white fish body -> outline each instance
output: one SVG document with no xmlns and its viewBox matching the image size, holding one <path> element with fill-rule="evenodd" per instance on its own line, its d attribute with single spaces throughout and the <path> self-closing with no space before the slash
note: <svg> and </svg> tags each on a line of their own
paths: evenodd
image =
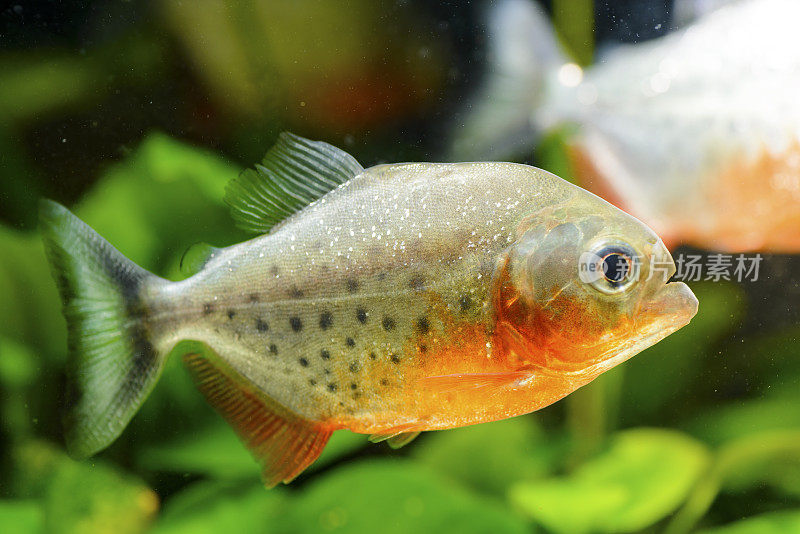
<svg viewBox="0 0 800 534">
<path fill-rule="evenodd" d="M 538 103 L 529 113 L 529 143 L 538 132 L 567 122 L 579 126 L 571 144 L 591 172 L 576 170 L 583 184 L 602 194 L 607 193 L 620 205 L 667 236 L 691 233 L 701 245 L 713 240 L 727 248 L 758 248 L 768 230 L 758 223 L 767 214 L 787 224 L 800 221 L 800 210 L 782 205 L 785 198 L 800 202 L 800 98 L 800 36 L 796 21 L 800 19 L 800 2 L 789 0 L 747 0 L 725 5 L 683 29 L 644 44 L 618 46 L 585 71 L 563 60 L 549 60 L 550 67 L 529 66 L 526 74 L 518 76 L 506 69 L 505 79 L 527 80 L 529 92 L 539 93 Z M 523 1 L 517 0 L 505 3 L 506 13 L 495 20 L 507 24 L 525 18 L 513 12 L 533 9 Z M 730 236 L 721 214 L 736 207 L 742 231 Z M 722 207 L 715 197 L 720 188 L 742 189 L 731 202 Z M 497 152 L 499 135 L 481 140 Z M 486 152 L 485 147 L 465 140 L 461 146 Z M 761 183 L 765 189 L 754 199 L 751 191 Z M 778 168 L 763 169 L 764 157 Z M 733 168 L 754 167 L 732 176 Z M 497 36 L 513 34 L 495 27 Z M 537 72 L 539 87 L 529 85 Z M 800 243 L 784 243 L 784 248 L 793 248 Z M 497 47 L 498 51 L 511 49 L 508 44 Z M 754 235 L 745 235 L 748 223 Z M 542 57 L 553 57 L 547 48 Z"/>
</svg>

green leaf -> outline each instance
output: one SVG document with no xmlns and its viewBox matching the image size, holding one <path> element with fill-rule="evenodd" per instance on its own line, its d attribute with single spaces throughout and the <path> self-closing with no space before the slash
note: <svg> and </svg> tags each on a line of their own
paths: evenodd
<svg viewBox="0 0 800 534">
<path fill-rule="evenodd" d="M 583 465 L 570 476 L 554 479 L 519 483 L 512 488 L 510 495 L 512 503 L 535 521 L 555 532 L 579 533 L 584 532 L 632 532 L 654 524 L 677 508 L 684 500 L 709 462 L 709 452 L 698 442 L 685 435 L 671 431 L 654 429 L 638 429 L 619 433 L 612 441 L 609 449 Z"/>
<path fill-rule="evenodd" d="M 10 339 L 0 336 L 0 387 L 6 394 L 0 397 L 0 431 L 4 431 L 15 440 L 27 438 L 31 430 L 31 410 L 25 393 L 31 389 L 40 374 L 39 360 L 36 356 L 28 347 Z"/>
<path fill-rule="evenodd" d="M 684 424 L 684 428 L 693 435 L 711 444 L 718 445 L 726 443 L 732 440 L 769 431 L 780 430 L 800 429 L 800 411 L 796 403 L 790 402 L 782 398 L 763 398 L 728 404 L 715 408 L 708 409 Z"/>
<path fill-rule="evenodd" d="M 35 353 L 37 361 L 41 356 L 51 356 L 51 359 L 63 361 L 62 356 L 66 354 L 66 328 L 61 313 L 61 303 L 46 260 L 41 240 L 34 234 L 21 232 L 0 226 L 0 248 L 3 252 L 0 264 L 0 294 L 4 297 L 3 304 L 0 308 L 0 335 L 12 340 L 28 345 Z"/>
<path fill-rule="evenodd" d="M 44 532 L 44 513 L 43 508 L 40 502 L 35 500 L 0 500 L 0 523 L 3 527 L 4 531 L 22 534 L 31 534 Z"/>
<path fill-rule="evenodd" d="M 765 432 L 739 439 L 728 444 L 720 450 L 718 464 L 722 479 L 723 491 L 731 491 L 742 492 L 750 488 L 766 485 L 800 497 L 800 430 L 781 431 Z"/>
<path fill-rule="evenodd" d="M 216 534 L 224 532 L 242 532 L 266 534 L 275 531 L 273 518 L 286 503 L 286 495 L 280 490 L 267 490 L 256 481 L 247 483 L 215 482 L 201 482 L 192 485 L 169 500 L 153 532 L 157 534 Z"/>
<path fill-rule="evenodd" d="M 47 531 L 53 533 L 63 532 L 68 533 L 108 531 L 118 533 L 138 533 L 146 530 L 158 507 L 158 497 L 140 482 L 132 479 L 99 462 L 92 465 L 69 462 L 60 467 L 53 477 L 45 498 L 45 508 Z"/>
<path fill-rule="evenodd" d="M 765 432 L 733 440 L 720 448 L 711 467 L 692 493 L 686 503 L 673 519 L 667 532 L 671 534 L 689 531 L 708 511 L 720 491 L 739 493 L 752 489 L 759 489 L 765 485 L 791 495 L 800 496 L 800 430 Z"/>
<path fill-rule="evenodd" d="M 564 440 L 557 436 L 545 436 L 533 417 L 519 417 L 506 420 L 444 431 L 427 433 L 411 447 L 411 456 L 434 469 L 478 490 L 500 495 L 504 495 L 508 487 L 516 481 L 535 479 L 552 473 L 557 465 Z"/>
<path fill-rule="evenodd" d="M 373 532 L 405 534 L 409 532 L 510 533 L 529 532 L 524 522 L 498 505 L 467 492 L 463 488 L 416 464 L 405 461 L 370 461 L 344 466 L 304 487 L 291 503 L 285 514 L 277 518 L 280 532 Z"/>
<path fill-rule="evenodd" d="M 725 526 L 699 531 L 698 534 L 784 534 L 794 532 L 800 532 L 800 509 L 795 509 L 768 513 L 738 521 Z"/>
<path fill-rule="evenodd" d="M 14 450 L 12 475 L 14 482 L 14 493 L 21 496 L 41 498 L 46 533 L 88 533 L 95 532 L 136 533 L 145 531 L 158 508 L 158 497 L 139 480 L 115 469 L 103 462 L 77 462 L 67 457 L 64 453 L 45 443 L 32 441 Z"/>
</svg>

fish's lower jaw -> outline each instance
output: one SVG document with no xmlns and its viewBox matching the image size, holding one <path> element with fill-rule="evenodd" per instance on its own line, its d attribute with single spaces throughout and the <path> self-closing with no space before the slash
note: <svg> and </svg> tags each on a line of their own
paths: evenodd
<svg viewBox="0 0 800 534">
<path fill-rule="evenodd" d="M 611 351 L 612 355 L 604 359 L 597 364 L 586 369 L 583 373 L 598 375 L 603 373 L 622 363 L 665 338 L 687 324 L 694 314 L 684 316 L 678 320 L 673 320 L 665 325 L 663 321 L 656 320 L 649 322 L 645 328 L 640 328 L 630 335 L 628 339 L 620 343 Z"/>
</svg>

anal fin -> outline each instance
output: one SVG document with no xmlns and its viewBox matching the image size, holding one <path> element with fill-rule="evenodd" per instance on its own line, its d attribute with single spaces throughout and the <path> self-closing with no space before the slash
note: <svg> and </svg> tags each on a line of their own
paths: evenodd
<svg viewBox="0 0 800 534">
<path fill-rule="evenodd" d="M 319 457 L 332 432 L 330 429 L 301 417 L 275 402 L 262 393 L 251 383 L 219 358 L 212 358 L 204 354 L 192 353 L 184 356 L 184 360 L 196 384 L 208 401 L 234 429 L 239 437 L 261 464 L 264 483 L 268 487 L 273 487 L 280 482 L 289 483 Z"/>
</svg>

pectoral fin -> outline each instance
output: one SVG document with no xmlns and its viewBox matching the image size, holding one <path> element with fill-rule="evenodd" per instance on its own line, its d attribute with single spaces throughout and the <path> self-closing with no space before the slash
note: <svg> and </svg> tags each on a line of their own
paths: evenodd
<svg viewBox="0 0 800 534">
<path fill-rule="evenodd" d="M 422 386 L 439 393 L 468 392 L 480 389 L 498 390 L 519 387 L 525 382 L 533 379 L 533 373 L 526 371 L 518 371 L 520 372 L 460 374 L 431 376 L 422 379 Z"/>
<path fill-rule="evenodd" d="M 269 488 L 281 482 L 288 483 L 318 458 L 331 434 L 331 430 L 318 423 L 304 419 L 270 399 L 223 361 L 205 354 L 192 353 L 184 356 L 184 360 L 200 390 L 209 402 L 234 429 L 240 438 L 261 464 L 264 483 Z"/>
<path fill-rule="evenodd" d="M 395 429 L 382 433 L 373 434 L 368 437 L 370 442 L 377 443 L 385 441 L 391 448 L 396 449 L 401 448 L 415 439 L 421 432 L 412 430 L 404 431 L 398 429 Z"/>
</svg>

